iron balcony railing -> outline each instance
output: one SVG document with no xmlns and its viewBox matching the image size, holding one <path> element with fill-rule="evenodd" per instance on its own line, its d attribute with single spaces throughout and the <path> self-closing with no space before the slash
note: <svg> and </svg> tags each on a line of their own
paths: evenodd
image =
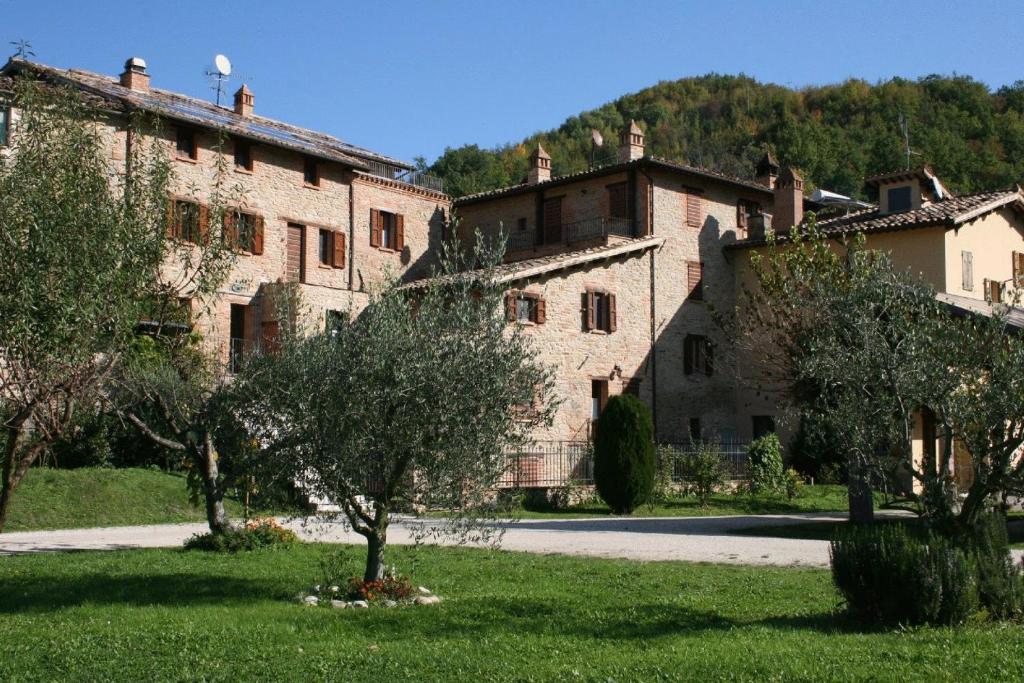
<svg viewBox="0 0 1024 683">
<path fill-rule="evenodd" d="M 365 160 L 371 174 L 398 182 L 428 189 L 438 192 L 444 192 L 442 179 L 424 172 L 406 169 L 382 162 L 371 160 Z"/>
<path fill-rule="evenodd" d="M 611 235 L 626 237 L 635 237 L 634 220 L 625 218 L 594 217 L 555 226 L 549 226 L 541 231 L 543 239 L 538 240 L 537 230 L 519 230 L 510 232 L 507 240 L 506 251 L 511 252 L 528 250 L 538 246 L 554 244 L 572 244 L 584 241 L 605 238 Z M 484 232 L 495 226 L 477 226 Z"/>
<path fill-rule="evenodd" d="M 498 488 L 545 488 L 566 486 L 570 484 L 593 485 L 593 452 L 591 443 L 584 441 L 538 441 L 517 452 L 509 454 L 505 473 L 498 483 Z M 748 477 L 747 458 L 749 442 L 736 440 L 723 440 L 711 442 L 720 454 L 722 468 L 729 479 L 744 479 Z M 695 442 L 662 444 L 683 455 L 695 452 L 699 445 Z M 672 479 L 677 482 L 684 481 L 680 458 L 675 458 L 676 465 Z"/>
</svg>

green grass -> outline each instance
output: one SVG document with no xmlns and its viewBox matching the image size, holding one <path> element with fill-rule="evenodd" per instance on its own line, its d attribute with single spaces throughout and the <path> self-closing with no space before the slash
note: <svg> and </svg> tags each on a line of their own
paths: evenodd
<svg viewBox="0 0 1024 683">
<path fill-rule="evenodd" d="M 318 579 L 318 562 L 326 547 L 306 545 L 290 549 L 225 556 L 172 550 L 90 552 L 0 558 L 0 680 L 137 680 L 552 681 L 674 681 L 678 680 L 795 681 L 1021 680 L 1024 676 L 1024 628 L 980 624 L 963 628 L 871 629 L 852 624 L 837 613 L 838 601 L 826 571 L 569 558 L 466 549 L 392 548 L 389 559 L 414 572 L 415 581 L 446 597 L 441 606 L 355 611 L 306 608 L 292 602 L 293 596 Z"/>
<path fill-rule="evenodd" d="M 643 505 L 633 512 L 633 516 L 712 516 L 804 513 L 844 511 L 848 509 L 847 488 L 842 485 L 815 485 L 804 487 L 796 498 L 789 500 L 776 496 L 757 496 L 744 492 L 715 494 L 711 498 L 707 507 L 702 507 L 696 497 L 689 496 L 676 498 L 653 506 Z M 558 511 L 525 510 L 521 515 L 526 518 L 609 516 L 613 513 L 599 498 L 592 502 L 574 506 Z M 877 503 L 883 503 L 880 495 Z"/>
<path fill-rule="evenodd" d="M 753 527 L 735 530 L 735 534 L 751 536 L 818 540 L 832 540 L 836 535 L 849 522 L 843 521 L 823 521 Z M 1024 520 L 1016 520 L 1010 519 L 1007 526 L 1010 543 L 1012 548 L 1024 548 Z M 877 520 L 875 524 L 918 524 L 918 519 L 889 519 Z"/>
<path fill-rule="evenodd" d="M 6 531 L 148 524 L 197 521 L 206 521 L 203 507 L 194 507 L 190 504 L 184 475 L 168 473 L 150 469 L 124 469 L 88 468 L 69 470 L 34 468 L 27 473 L 12 499 Z M 239 515 L 241 508 L 234 501 L 227 501 L 229 513 Z"/>
</svg>

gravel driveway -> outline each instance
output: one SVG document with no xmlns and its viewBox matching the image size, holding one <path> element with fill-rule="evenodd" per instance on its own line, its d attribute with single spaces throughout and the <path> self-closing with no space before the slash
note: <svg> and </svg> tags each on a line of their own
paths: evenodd
<svg viewBox="0 0 1024 683">
<path fill-rule="evenodd" d="M 707 517 L 607 518 L 528 520 L 502 524 L 506 531 L 500 547 L 506 550 L 642 560 L 668 560 L 763 565 L 824 567 L 828 565 L 828 543 L 824 541 L 732 535 L 729 531 L 751 527 L 843 519 L 846 515 L 837 513 Z M 171 524 L 163 525 L 7 533 L 0 535 L 0 554 L 34 552 L 180 546 L 192 534 L 204 532 L 204 524 Z M 307 540 L 362 543 L 363 539 L 340 524 L 322 521 L 305 525 L 297 521 L 284 522 Z M 389 528 L 389 543 L 408 544 L 413 542 L 412 526 L 421 522 L 414 520 L 395 520 Z"/>
</svg>

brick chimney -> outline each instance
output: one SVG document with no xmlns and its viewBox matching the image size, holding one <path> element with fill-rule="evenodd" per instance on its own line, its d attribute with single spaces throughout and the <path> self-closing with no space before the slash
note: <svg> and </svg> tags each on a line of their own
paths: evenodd
<svg viewBox="0 0 1024 683">
<path fill-rule="evenodd" d="M 625 162 L 644 157 L 644 136 L 643 132 L 635 121 L 631 120 L 629 127 L 620 133 L 619 162 Z"/>
<path fill-rule="evenodd" d="M 254 109 L 254 95 L 244 83 L 234 95 L 234 112 L 239 115 L 245 117 L 251 117 Z"/>
<path fill-rule="evenodd" d="M 779 174 L 774 189 L 774 211 L 772 221 L 773 227 L 779 232 L 785 232 L 802 222 L 803 216 L 803 179 L 792 169 L 786 166 Z"/>
<path fill-rule="evenodd" d="M 145 92 L 149 91 L 149 86 L 150 78 L 146 70 L 146 64 L 145 60 L 139 57 L 132 57 L 125 62 L 125 70 L 120 76 L 120 84 L 123 86 L 135 91 Z"/>
<path fill-rule="evenodd" d="M 528 184 L 532 185 L 544 182 L 549 181 L 551 177 L 551 158 L 539 143 L 536 149 L 529 158 L 530 164 L 527 180 Z"/>
<path fill-rule="evenodd" d="M 766 152 L 764 156 L 758 163 L 755 170 L 755 181 L 762 185 L 766 186 L 770 189 L 775 189 L 775 185 L 778 177 L 780 168 L 778 163 L 770 152 Z"/>
</svg>

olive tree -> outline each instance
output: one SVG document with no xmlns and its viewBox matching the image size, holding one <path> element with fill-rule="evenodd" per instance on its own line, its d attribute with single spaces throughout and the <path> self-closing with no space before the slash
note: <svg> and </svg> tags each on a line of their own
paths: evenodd
<svg viewBox="0 0 1024 683">
<path fill-rule="evenodd" d="M 400 506 L 442 510 L 450 513 L 437 532 L 482 532 L 489 494 L 507 468 L 507 453 L 522 446 L 536 427 L 550 422 L 554 409 L 552 376 L 517 324 L 509 324 L 500 310 L 503 290 L 495 278 L 496 251 L 478 247 L 468 260 L 457 256 L 453 248 L 445 248 L 443 274 L 408 287 L 392 281 L 371 296 L 365 311 L 343 317 L 330 331 L 305 337 L 285 334 L 278 354 L 260 356 L 244 370 L 234 388 L 242 400 L 240 413 L 274 459 L 290 466 L 290 474 L 312 493 L 339 506 L 346 522 L 367 540 L 366 581 L 382 577 L 390 514 Z"/>
<path fill-rule="evenodd" d="M 113 165 L 100 114 L 89 102 L 71 91 L 25 79 L 18 79 L 10 98 L 19 115 L 11 124 L 10 148 L 0 153 L 0 416 L 3 421 L 2 485 L 0 489 L 0 530 L 4 525 L 12 497 L 29 468 L 49 446 L 72 426 L 78 413 L 95 410 L 104 384 L 119 361 L 139 319 L 144 293 L 149 291 L 165 254 L 164 236 L 169 169 L 166 156 L 150 145 L 132 145 L 124 168 Z M 140 131 L 145 124 L 135 118 L 129 125 L 129 134 Z"/>
</svg>

